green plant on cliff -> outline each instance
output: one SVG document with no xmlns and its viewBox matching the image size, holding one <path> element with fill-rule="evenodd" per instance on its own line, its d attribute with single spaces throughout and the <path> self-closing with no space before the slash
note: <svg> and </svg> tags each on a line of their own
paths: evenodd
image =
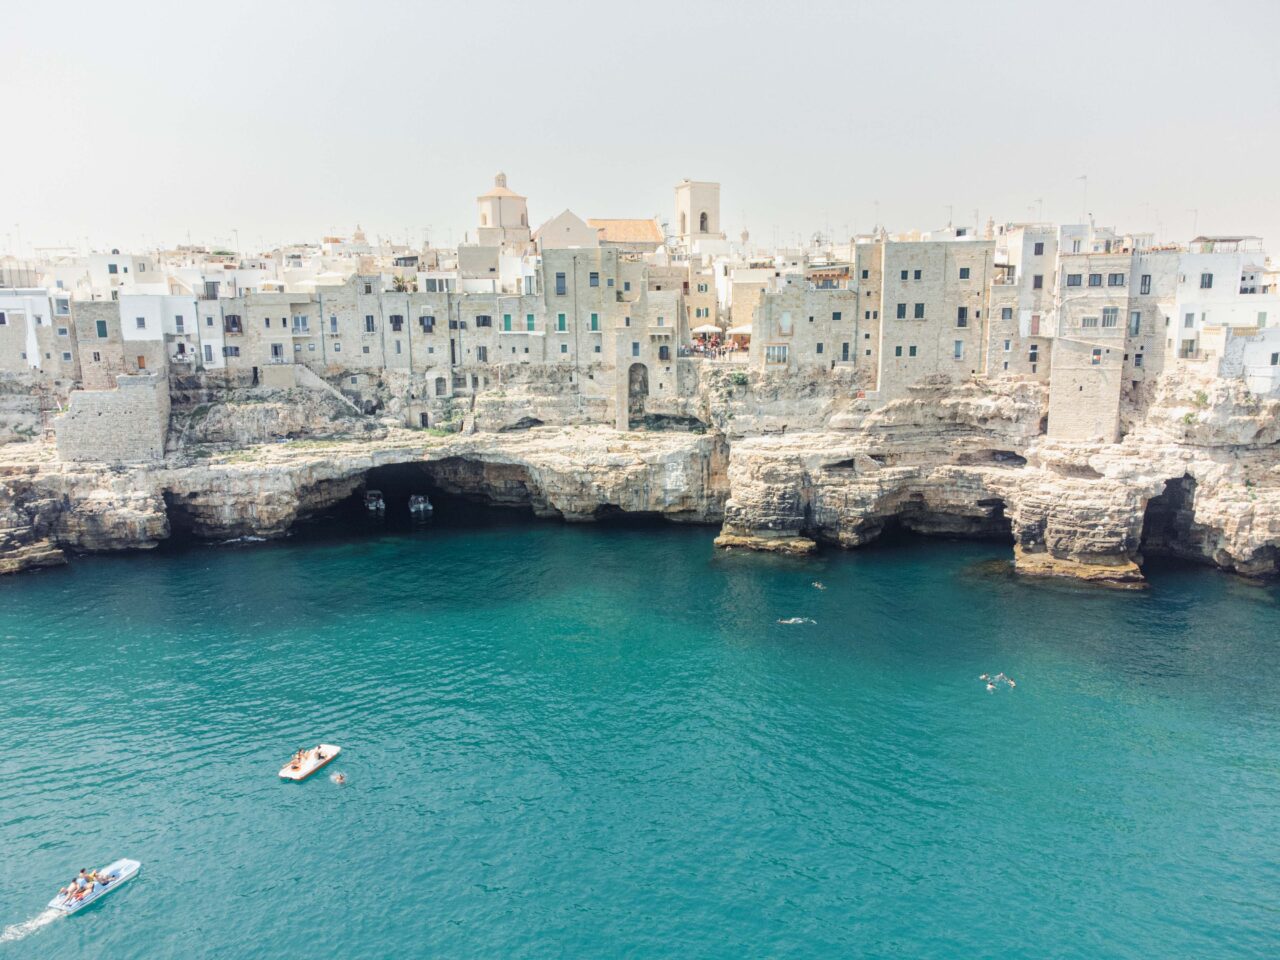
<svg viewBox="0 0 1280 960">
<path fill-rule="evenodd" d="M 1188 426 L 1194 425 L 1197 421 L 1197 415 L 1192 412 L 1188 412 L 1181 418 L 1183 423 Z"/>
<path fill-rule="evenodd" d="M 745 386 L 748 384 L 749 380 L 748 374 L 744 371 L 735 371 L 730 374 L 730 382 L 736 386 Z"/>
<path fill-rule="evenodd" d="M 1193 402 L 1196 407 L 1203 408 L 1208 405 L 1208 395 L 1206 391 L 1201 390 L 1196 392 Z"/>
</svg>

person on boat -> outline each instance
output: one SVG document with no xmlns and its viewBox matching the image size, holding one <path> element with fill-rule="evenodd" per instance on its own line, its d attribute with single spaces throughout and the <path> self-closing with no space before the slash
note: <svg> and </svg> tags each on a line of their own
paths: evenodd
<svg viewBox="0 0 1280 960">
<path fill-rule="evenodd" d="M 306 757 L 307 753 L 306 749 L 301 749 L 296 752 L 291 761 L 290 768 L 296 770 L 300 769 Z"/>
<path fill-rule="evenodd" d="M 326 759 L 320 747 L 318 745 L 315 749 L 315 755 L 317 761 L 322 761 Z"/>
</svg>

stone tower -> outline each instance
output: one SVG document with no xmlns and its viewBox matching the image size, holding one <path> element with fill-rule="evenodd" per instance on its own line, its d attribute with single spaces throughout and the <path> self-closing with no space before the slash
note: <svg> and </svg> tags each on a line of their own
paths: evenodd
<svg viewBox="0 0 1280 960">
<path fill-rule="evenodd" d="M 692 181 L 687 179 L 675 186 L 676 224 L 678 241 L 681 247 L 688 250 L 700 239 L 724 239 L 720 226 L 720 187 L 719 183 Z"/>
<path fill-rule="evenodd" d="M 522 247 L 530 242 L 531 233 L 528 221 L 527 198 L 515 193 L 508 188 L 506 175 L 500 172 L 495 177 L 493 188 L 477 198 L 479 211 L 478 242 L 483 246 Z"/>
</svg>

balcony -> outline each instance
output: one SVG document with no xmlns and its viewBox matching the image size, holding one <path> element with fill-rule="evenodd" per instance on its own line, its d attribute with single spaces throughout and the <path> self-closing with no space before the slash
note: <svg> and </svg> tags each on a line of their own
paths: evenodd
<svg viewBox="0 0 1280 960">
<path fill-rule="evenodd" d="M 994 274 L 991 283 L 996 286 L 1012 286 L 1018 284 L 1018 277 L 1013 273 Z"/>
</svg>

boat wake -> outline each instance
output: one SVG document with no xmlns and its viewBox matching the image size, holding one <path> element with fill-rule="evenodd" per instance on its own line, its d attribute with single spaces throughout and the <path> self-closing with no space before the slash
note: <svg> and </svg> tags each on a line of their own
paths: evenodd
<svg viewBox="0 0 1280 960">
<path fill-rule="evenodd" d="M 6 926 L 0 934 L 0 942 L 10 942 L 24 939 L 64 915 L 61 911 L 50 908 L 33 917 L 19 923 Z"/>
</svg>

